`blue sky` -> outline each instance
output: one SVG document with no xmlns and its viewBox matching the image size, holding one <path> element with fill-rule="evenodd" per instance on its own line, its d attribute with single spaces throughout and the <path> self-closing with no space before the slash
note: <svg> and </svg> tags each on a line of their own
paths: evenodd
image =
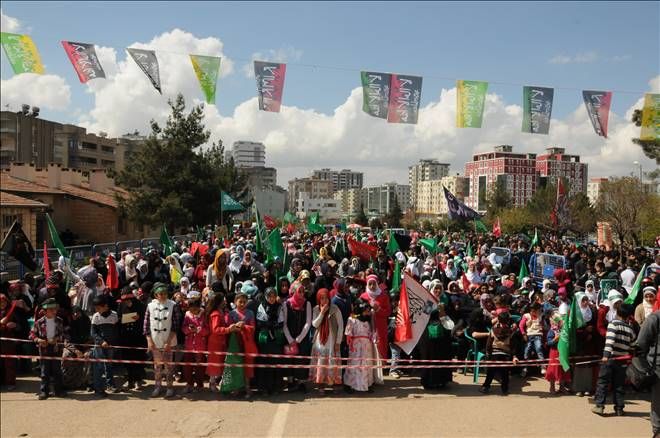
<svg viewBox="0 0 660 438">
<path fill-rule="evenodd" d="M 300 52 L 299 63 L 424 75 L 422 105 L 437 97 L 441 89 L 453 86 L 454 80 L 441 78 L 460 78 L 546 86 L 595 89 L 645 91 L 650 78 L 659 73 L 659 7 L 657 2 L 510 3 L 506 2 L 460 3 L 402 2 L 256 2 L 252 3 L 174 2 L 20 2 L 3 1 L 3 13 L 21 21 L 29 30 L 38 47 L 49 72 L 64 76 L 72 85 L 72 105 L 83 110 L 93 106 L 92 96 L 79 84 L 59 41 L 68 40 L 93 43 L 120 49 L 137 41 L 147 42 L 157 35 L 178 27 L 201 37 L 215 36 L 225 43 L 224 52 L 233 60 L 249 60 L 253 53 L 283 48 Z M 359 84 L 359 74 L 349 71 L 288 65 L 284 103 L 329 113 L 345 100 L 349 90 Z M 218 105 L 222 114 L 228 114 L 237 104 L 255 95 L 255 83 L 239 70 L 244 61 L 237 61 L 237 70 L 218 84 Z M 582 99 L 578 90 L 557 90 L 553 115 L 559 117 L 575 109 Z M 508 103 L 520 103 L 522 89 L 517 85 L 491 84 L 489 91 L 501 94 Z M 613 111 L 627 109 L 640 96 L 615 93 Z M 12 76 L 3 58 L 2 77 Z"/>
</svg>

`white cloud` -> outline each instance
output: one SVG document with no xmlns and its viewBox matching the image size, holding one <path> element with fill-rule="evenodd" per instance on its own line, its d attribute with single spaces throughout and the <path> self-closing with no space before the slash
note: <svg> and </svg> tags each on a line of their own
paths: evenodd
<svg viewBox="0 0 660 438">
<path fill-rule="evenodd" d="M 291 46 L 286 47 L 282 47 L 275 49 L 270 49 L 265 52 L 257 52 L 252 54 L 251 59 L 252 61 L 257 60 L 275 62 L 283 63 L 290 62 L 295 62 L 300 60 L 304 52 Z M 242 70 L 245 76 L 249 78 L 254 78 L 254 66 L 252 62 L 244 64 Z"/>
<path fill-rule="evenodd" d="M 21 28 L 21 24 L 19 20 L 4 14 L 4 13 L 0 8 L 0 29 L 2 29 L 2 32 L 14 33 L 18 32 Z"/>
<path fill-rule="evenodd" d="M 588 52 L 584 52 L 573 55 L 565 55 L 563 54 L 557 55 L 547 61 L 550 63 L 553 64 L 559 64 L 582 63 L 591 63 L 596 61 L 599 59 L 599 55 L 594 51 L 590 51 Z"/>
<path fill-rule="evenodd" d="M 43 75 L 27 73 L 14 76 L 7 80 L 0 80 L 0 104 L 3 108 L 10 108 L 17 111 L 21 104 L 28 104 L 41 107 L 42 109 L 63 110 L 67 108 L 71 99 L 71 91 L 67 82 L 60 76 L 47 74 Z"/>
<path fill-rule="evenodd" d="M 190 103 L 204 98 L 192 67 L 188 53 L 221 57 L 220 77 L 226 77 L 234 71 L 234 62 L 223 54 L 223 42 L 216 38 L 199 38 L 188 32 L 178 29 L 160 34 L 147 43 L 135 42 L 128 47 L 156 50 L 158 59 L 163 97 L 156 91 L 146 76 L 125 52 L 118 53 L 114 48 L 104 47 L 96 47 L 97 53 L 106 73 L 106 79 L 93 80 L 88 83 L 88 92 L 94 95 L 94 108 L 86 115 L 80 118 L 80 123 L 92 132 L 105 131 L 115 136 L 137 129 L 144 133 L 147 128 L 149 120 L 153 118 L 162 120 L 168 113 L 167 99 L 182 93 Z M 218 81 L 217 93 L 222 93 L 222 82 Z M 173 47 L 177 53 L 172 53 Z"/>
</svg>

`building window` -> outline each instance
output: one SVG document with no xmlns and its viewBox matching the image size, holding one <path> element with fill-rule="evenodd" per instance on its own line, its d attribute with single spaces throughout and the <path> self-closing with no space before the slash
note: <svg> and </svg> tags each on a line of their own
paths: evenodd
<svg viewBox="0 0 660 438">
<path fill-rule="evenodd" d="M 14 221 L 18 221 L 20 222 L 22 218 L 21 215 L 17 215 L 5 214 L 6 215 L 2 215 L 2 221 L 3 235 L 5 234 L 5 230 L 8 230 L 13 225 Z"/>
</svg>

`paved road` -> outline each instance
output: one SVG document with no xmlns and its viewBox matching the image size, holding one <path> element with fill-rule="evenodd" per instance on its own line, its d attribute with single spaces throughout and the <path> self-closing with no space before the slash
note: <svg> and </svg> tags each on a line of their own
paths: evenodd
<svg viewBox="0 0 660 438">
<path fill-rule="evenodd" d="M 77 392 L 64 399 L 37 400 L 34 394 L 38 383 L 35 378 L 22 380 L 16 392 L 0 394 L 0 433 L 1 437 L 79 437 L 102 436 L 129 437 L 277 437 L 284 436 L 307 437 L 325 436 L 340 437 L 449 437 L 460 436 L 609 437 L 647 437 L 651 435 L 648 417 L 650 403 L 636 394 L 628 393 L 627 416 L 602 418 L 590 413 L 589 400 L 573 396 L 548 397 L 546 381 L 531 378 L 522 388 L 519 378 L 512 378 L 512 394 L 507 397 L 500 396 L 496 384 L 491 395 L 480 395 L 470 376 L 455 375 L 456 382 L 443 391 L 429 393 L 422 390 L 417 378 L 403 378 L 397 381 L 386 379 L 385 387 L 378 387 L 374 394 L 323 396 L 313 392 L 303 398 L 302 394 L 284 394 L 267 399 L 217 401 L 210 393 L 195 394 L 196 400 L 152 400 L 147 398 L 148 392 L 112 395 L 107 400 L 93 400 L 89 393 Z"/>
</svg>

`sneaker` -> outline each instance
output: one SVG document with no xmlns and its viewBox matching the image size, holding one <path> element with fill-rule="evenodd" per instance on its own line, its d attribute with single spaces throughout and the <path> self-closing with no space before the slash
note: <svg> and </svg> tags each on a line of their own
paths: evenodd
<svg viewBox="0 0 660 438">
<path fill-rule="evenodd" d="M 618 416 L 624 416 L 625 414 L 623 408 L 615 408 L 615 415 Z"/>
<path fill-rule="evenodd" d="M 399 372 L 397 371 L 393 371 L 388 375 L 394 379 L 399 379 L 401 376 Z"/>
<path fill-rule="evenodd" d="M 159 396 L 161 392 L 161 387 L 160 385 L 156 385 L 154 388 L 153 393 L 152 391 L 151 397 L 154 398 Z"/>
<path fill-rule="evenodd" d="M 584 396 L 584 392 L 579 391 L 575 394 L 579 397 L 583 397 Z"/>
<path fill-rule="evenodd" d="M 604 406 L 596 405 L 591 409 L 592 413 L 602 416 L 604 415 Z"/>
<path fill-rule="evenodd" d="M 171 398 L 175 396 L 175 393 L 173 388 L 171 387 L 169 387 L 166 392 L 165 397 L 166 398 Z"/>
<path fill-rule="evenodd" d="M 39 392 L 38 399 L 41 400 L 45 400 L 50 396 L 46 393 L 42 392 L 40 394 Z"/>
<path fill-rule="evenodd" d="M 541 367 L 541 375 L 545 375 L 546 373 L 546 367 Z"/>
<path fill-rule="evenodd" d="M 114 386 L 111 388 L 113 393 L 116 394 L 120 393 L 122 392 L 122 388 L 118 386 Z"/>
</svg>

